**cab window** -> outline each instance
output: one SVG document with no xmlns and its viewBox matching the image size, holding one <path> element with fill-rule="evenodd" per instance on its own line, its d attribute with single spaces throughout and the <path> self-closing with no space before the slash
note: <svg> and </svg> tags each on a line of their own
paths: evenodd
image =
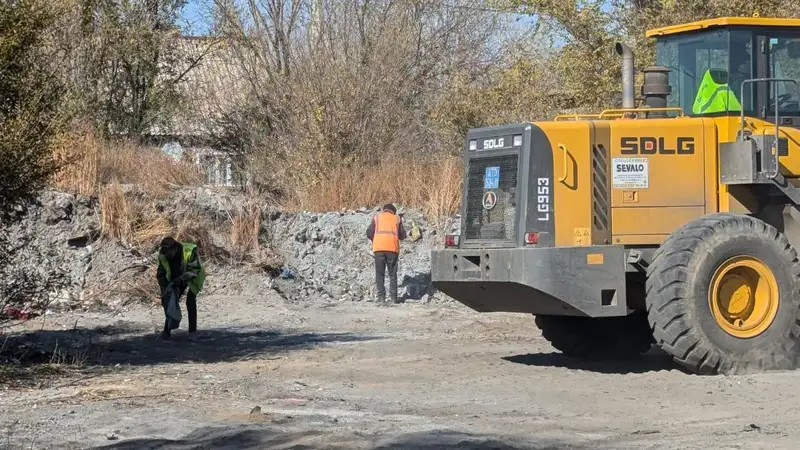
<svg viewBox="0 0 800 450">
<path fill-rule="evenodd" d="M 793 79 L 800 83 L 800 38 L 790 36 L 769 36 L 768 54 L 769 76 L 773 78 Z M 781 82 L 771 83 L 769 90 L 769 100 L 765 106 L 767 116 L 774 116 L 775 100 L 775 93 L 777 89 L 779 115 L 800 116 L 800 93 L 796 84 Z"/>
<path fill-rule="evenodd" d="M 657 39 L 657 63 L 670 69 L 670 81 L 672 92 L 668 99 L 668 107 L 679 107 L 689 116 L 709 116 L 739 114 L 743 107 L 747 112 L 753 110 L 752 93 L 752 85 L 745 85 L 744 97 L 741 92 L 742 84 L 746 79 L 753 78 L 752 35 L 749 31 L 724 29 L 700 32 L 687 35 L 666 36 Z"/>
</svg>

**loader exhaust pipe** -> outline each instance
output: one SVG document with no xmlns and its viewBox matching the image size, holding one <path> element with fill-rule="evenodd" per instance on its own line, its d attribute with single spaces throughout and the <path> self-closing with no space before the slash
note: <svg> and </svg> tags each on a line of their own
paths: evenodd
<svg viewBox="0 0 800 450">
<path fill-rule="evenodd" d="M 628 45 L 621 42 L 615 44 L 616 53 L 622 57 L 622 72 L 623 94 L 623 100 L 622 109 L 630 109 L 634 108 L 634 56 L 632 50 Z"/>
</svg>

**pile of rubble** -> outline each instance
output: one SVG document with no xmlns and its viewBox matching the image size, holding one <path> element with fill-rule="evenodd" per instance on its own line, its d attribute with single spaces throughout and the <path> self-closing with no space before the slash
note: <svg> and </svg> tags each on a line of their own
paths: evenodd
<svg viewBox="0 0 800 450">
<path fill-rule="evenodd" d="M 53 191 L 44 191 L 35 203 L 28 206 L 27 213 L 22 220 L 3 230 L 8 248 L 14 249 L 12 259 L 0 269 L 4 293 L 13 292 L 16 287 L 26 283 L 27 295 L 35 298 L 37 302 L 47 303 L 50 310 L 83 308 L 90 309 L 100 304 L 109 304 L 112 296 L 107 295 L 115 288 L 115 283 L 123 278 L 123 274 L 141 272 L 147 268 L 148 258 L 118 242 L 100 239 L 101 223 L 97 199 Z"/>
<path fill-rule="evenodd" d="M 101 239 L 101 224 L 99 206 L 96 199 L 49 191 L 42 194 L 25 219 L 4 232 L 19 250 L 12 265 L 5 270 L 3 283 L 14 283 L 15 273 L 32 273 L 47 283 L 41 284 L 51 298 L 51 309 L 76 308 L 97 308 L 98 304 L 115 308 L 128 301 L 123 286 L 135 284 L 130 281 L 136 277 L 146 282 L 152 279 L 151 288 L 139 288 L 151 296 L 157 293 L 154 277 L 156 249 L 132 249 L 118 242 Z M 324 213 L 289 213 L 267 208 L 263 211 L 260 241 L 274 253 L 280 261 L 276 266 L 260 268 L 223 261 L 209 262 L 205 294 L 251 295 L 265 289 L 274 289 L 288 300 L 300 302 L 329 301 L 371 301 L 374 297 L 374 264 L 365 229 L 376 210 L 345 211 Z M 405 301 L 422 301 L 447 300 L 430 284 L 430 252 L 444 240 L 418 211 L 400 209 L 408 231 L 414 223 L 422 232 L 421 239 L 402 243 L 398 274 L 399 296 Z M 157 207 L 168 214 L 182 215 L 189 214 L 208 230 L 207 247 L 223 248 L 226 244 L 226 223 L 244 203 L 244 198 L 235 194 L 219 192 L 205 188 L 177 189 L 166 199 L 159 201 Z"/>
<path fill-rule="evenodd" d="M 90 198 L 80 198 L 57 192 L 44 192 L 34 204 L 29 205 L 28 212 L 21 222 L 3 229 L 4 250 L 11 252 L 10 259 L 1 267 L 3 296 L 13 296 L 24 283 L 28 294 L 40 301 L 49 297 L 51 302 L 67 304 L 79 302 L 79 295 L 85 288 L 88 275 L 92 268 L 93 248 L 90 243 L 100 234 L 99 220 L 96 214 L 96 205 Z"/>
<path fill-rule="evenodd" d="M 366 238 L 366 229 L 372 217 L 378 211 L 363 209 L 356 211 L 344 211 L 319 214 L 314 213 L 278 214 L 270 223 L 271 241 L 278 253 L 284 256 L 286 265 L 298 275 L 300 291 L 283 282 L 283 287 L 291 296 L 311 298 L 321 295 L 335 300 L 370 301 L 374 298 L 374 285 L 375 273 L 370 241 Z M 430 253 L 443 239 L 418 211 L 400 209 L 397 214 L 402 214 L 407 233 L 414 224 L 422 231 L 421 238 L 415 241 L 409 239 L 402 243 L 398 267 L 398 292 L 400 300 L 425 302 L 442 298 L 431 285 L 430 268 Z"/>
</svg>

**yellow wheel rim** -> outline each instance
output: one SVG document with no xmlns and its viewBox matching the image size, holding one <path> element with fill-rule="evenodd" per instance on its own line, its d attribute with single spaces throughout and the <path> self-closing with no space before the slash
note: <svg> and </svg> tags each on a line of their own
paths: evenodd
<svg viewBox="0 0 800 450">
<path fill-rule="evenodd" d="M 738 338 L 750 338 L 759 335 L 769 327 L 776 316 L 779 303 L 779 291 L 777 281 L 771 270 L 760 260 L 747 256 L 738 256 L 725 261 L 718 269 L 712 278 L 709 296 L 710 307 L 715 320 L 720 327 L 728 333 Z"/>
</svg>

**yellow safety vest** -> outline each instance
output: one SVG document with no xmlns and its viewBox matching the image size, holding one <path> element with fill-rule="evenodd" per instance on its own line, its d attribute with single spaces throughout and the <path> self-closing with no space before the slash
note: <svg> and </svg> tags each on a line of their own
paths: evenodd
<svg viewBox="0 0 800 450">
<path fill-rule="evenodd" d="M 196 295 L 202 290 L 204 283 L 206 273 L 198 254 L 197 262 L 199 267 L 199 272 L 197 276 L 187 282 L 190 291 Z M 182 270 L 186 272 L 186 267 L 193 252 L 196 248 L 196 244 L 186 243 L 182 243 Z M 165 255 L 159 255 L 159 262 L 166 272 L 166 278 L 168 281 L 172 281 L 172 276 L 170 267 L 167 259 Z"/>
<path fill-rule="evenodd" d="M 711 69 L 708 69 L 705 73 L 698 90 L 693 106 L 692 110 L 694 114 L 704 114 L 733 111 L 741 111 L 741 106 L 735 94 L 730 88 L 727 83 L 722 84 L 714 81 L 711 74 Z"/>
</svg>

